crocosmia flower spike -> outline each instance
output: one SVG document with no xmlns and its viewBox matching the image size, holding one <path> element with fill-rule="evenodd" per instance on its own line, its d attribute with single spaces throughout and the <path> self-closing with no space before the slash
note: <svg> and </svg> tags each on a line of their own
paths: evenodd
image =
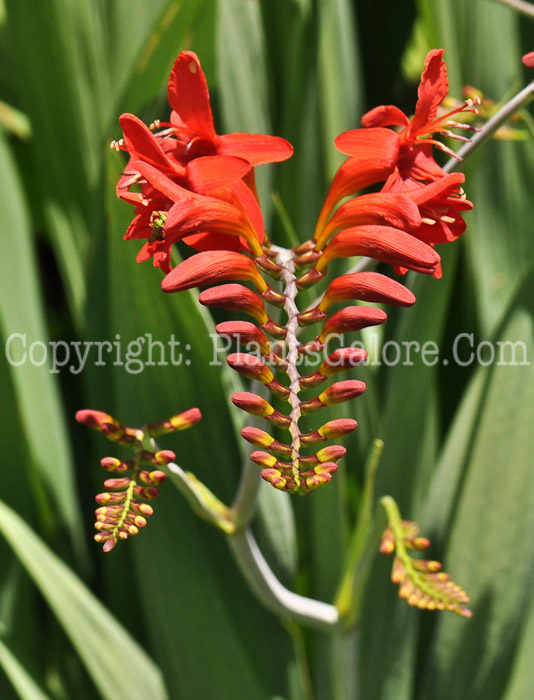
<svg viewBox="0 0 534 700">
<path fill-rule="evenodd" d="M 346 450 L 342 445 L 324 443 L 343 437 L 358 426 L 353 417 L 316 420 L 327 407 L 352 401 L 367 390 L 358 370 L 368 357 L 360 342 L 346 347 L 345 337 L 386 321 L 386 310 L 372 305 L 408 307 L 416 301 L 412 292 L 388 273 L 412 271 L 438 278 L 442 275 L 440 255 L 434 246 L 454 241 L 466 229 L 462 214 L 472 207 L 463 190 L 464 174 L 445 172 L 434 158 L 433 148 L 450 153 L 436 135 L 452 136 L 452 129 L 467 127 L 453 118 L 458 112 L 475 110 L 475 99 L 442 116 L 438 111 L 449 89 L 442 49 L 428 53 L 413 119 L 393 106 L 381 106 L 363 116 L 363 127 L 339 135 L 334 145 L 348 157 L 335 174 L 310 239 L 289 250 L 276 245 L 266 234 L 254 184 L 254 167 L 287 159 L 293 150 L 283 138 L 250 134 L 218 134 L 214 124 L 206 81 L 196 54 L 184 51 L 177 57 L 169 82 L 170 122 L 156 124 L 154 134 L 131 115 L 122 115 L 123 147 L 130 152 L 130 163 L 118 186 L 119 195 L 137 206 L 136 221 L 126 237 L 148 239 L 140 259 L 151 257 L 167 273 L 161 285 L 164 292 L 175 293 L 200 286 L 200 303 L 232 314 L 216 330 L 233 346 L 226 363 L 245 380 L 263 384 L 265 395 L 255 393 L 246 386 L 232 396 L 233 403 L 248 414 L 263 418 L 264 426 L 246 426 L 241 435 L 257 449 L 250 454 L 264 479 L 280 490 L 304 495 L 330 482 Z M 362 270 L 335 275 L 336 261 L 341 258 L 377 261 L 381 271 Z M 170 250 L 175 241 L 183 241 L 200 251 L 171 269 Z M 316 301 L 308 306 L 299 300 L 315 289 Z M 132 192 L 134 183 L 142 192 Z"/>
<path fill-rule="evenodd" d="M 97 503 L 95 528 L 98 532 L 95 536 L 96 541 L 103 544 L 104 553 L 111 551 L 119 541 L 137 534 L 147 523 L 147 518 L 153 514 L 153 507 L 147 502 L 154 500 L 159 494 L 158 487 L 168 478 L 164 468 L 177 457 L 171 450 L 159 450 L 155 445 L 153 437 L 189 428 L 201 419 L 200 410 L 193 408 L 176 415 L 160 423 L 149 424 L 140 429 L 125 427 L 109 414 L 93 410 L 81 410 L 77 412 L 76 419 L 85 426 L 101 431 L 110 441 L 130 447 L 133 451 L 133 458 L 125 461 L 114 457 L 106 457 L 101 460 L 101 467 L 112 475 L 104 483 L 105 491 L 96 496 Z"/>
</svg>

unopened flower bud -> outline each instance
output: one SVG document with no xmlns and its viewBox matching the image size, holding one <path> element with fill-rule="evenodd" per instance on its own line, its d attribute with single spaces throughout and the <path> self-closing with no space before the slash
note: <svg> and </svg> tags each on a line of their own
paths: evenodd
<svg viewBox="0 0 534 700">
<path fill-rule="evenodd" d="M 154 437 L 164 434 L 187 429 L 202 419 L 201 411 L 197 408 L 192 408 L 172 416 L 167 420 L 157 423 L 148 424 L 146 427 L 149 434 Z"/>
<path fill-rule="evenodd" d="M 265 418 L 274 424 L 284 428 L 290 426 L 290 419 L 276 411 L 264 398 L 249 392 L 238 392 L 233 395 L 231 401 L 237 406 L 243 410 L 253 415 L 257 415 Z"/>
<path fill-rule="evenodd" d="M 355 380 L 348 380 L 335 383 L 329 387 L 317 397 L 301 404 L 301 412 L 305 415 L 312 413 L 320 409 L 324 406 L 344 402 L 360 395 L 364 392 L 366 387 L 363 382 Z"/>
</svg>

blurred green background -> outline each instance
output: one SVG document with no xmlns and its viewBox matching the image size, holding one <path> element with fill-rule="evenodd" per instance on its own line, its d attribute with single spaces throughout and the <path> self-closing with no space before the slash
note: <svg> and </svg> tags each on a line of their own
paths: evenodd
<svg viewBox="0 0 534 700">
<path fill-rule="evenodd" d="M 167 119 L 166 79 L 178 51 L 191 48 L 199 54 L 208 79 L 219 132 L 245 131 L 278 134 L 294 143 L 295 157 L 261 173 L 259 193 L 274 242 L 291 244 L 270 194 L 276 191 L 301 241 L 309 238 L 329 180 L 342 159 L 332 145 L 337 133 L 358 126 L 361 114 L 375 105 L 393 103 L 411 113 L 427 49 L 445 47 L 453 97 L 470 83 L 498 102 L 531 80 L 519 58 L 534 47 L 534 22 L 491 0 L 429 0 L 375 3 L 365 0 L 0 0 L 0 210 L 3 252 L 0 257 L 1 423 L 3 465 L 0 500 L 0 698 L 50 699 L 304 700 L 527 700 L 533 696 L 534 614 L 533 599 L 534 459 L 533 292 L 534 151 L 531 113 L 513 124 L 524 140 L 490 142 L 466 164 L 466 192 L 475 205 L 465 237 L 443 252 L 443 280 L 407 278 L 419 301 L 412 309 L 392 314 L 379 341 L 436 341 L 449 363 L 371 366 L 353 373 L 368 383 L 367 393 L 334 415 L 353 415 L 361 425 L 347 443 L 349 452 L 331 486 L 304 498 L 291 498 L 264 485 L 255 529 L 273 568 L 287 587 L 330 602 L 338 585 L 347 541 L 358 515 L 365 458 L 374 437 L 385 441 L 376 494 L 392 494 L 405 517 L 418 520 L 433 543 L 430 552 L 472 596 L 473 620 L 416 611 L 401 601 L 389 580 L 390 560 L 377 557 L 366 597 L 359 644 L 284 625 L 261 607 L 241 580 L 222 535 L 196 517 L 171 484 L 164 488 L 147 531 L 105 556 L 92 540 L 94 495 L 103 489 L 99 458 L 119 451 L 74 422 L 77 408 L 100 408 L 134 427 L 198 405 L 205 418 L 199 426 L 161 442 L 225 501 L 231 503 L 244 450 L 235 428 L 242 420 L 228 399 L 238 380 L 223 367 L 212 366 L 214 322 L 193 294 L 162 295 L 158 271 L 135 263 L 137 244 L 122 242 L 132 209 L 115 198 L 114 185 L 125 161 L 108 144 L 120 135 L 117 117 L 127 110 L 146 120 Z M 83 371 L 51 370 L 48 341 L 117 343 L 123 349 L 146 333 L 166 343 L 173 333 L 190 365 L 147 367 L 135 374 L 106 353 L 99 367 L 92 349 Z M 488 353 L 506 341 L 523 343 L 514 364 Z M 24 340 L 35 361 L 9 365 L 4 351 L 20 352 Z M 459 348 L 464 366 L 452 361 L 454 339 L 465 332 Z M 467 362 L 483 340 L 479 361 Z"/>
</svg>

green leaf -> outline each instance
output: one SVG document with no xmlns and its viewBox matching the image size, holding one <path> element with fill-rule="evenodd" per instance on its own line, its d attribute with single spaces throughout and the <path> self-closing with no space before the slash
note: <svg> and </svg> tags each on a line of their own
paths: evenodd
<svg viewBox="0 0 534 700">
<path fill-rule="evenodd" d="M 20 700 L 49 700 L 49 696 L 43 692 L 19 661 L 0 638 L 0 663 L 18 694 Z"/>
<path fill-rule="evenodd" d="M 58 367 L 53 368 L 53 349 L 50 345 L 46 326 L 44 306 L 40 297 L 41 291 L 27 211 L 27 206 L 9 149 L 1 132 L 0 135 L 0 158 L 4 166 L 1 173 L 0 202 L 4 224 L 9 232 L 4 241 L 4 252 L 0 260 L 0 324 L 11 377 L 33 469 L 30 473 L 36 474 L 52 495 L 54 503 L 80 554 L 84 553 L 81 538 L 82 527 L 75 493 L 71 452 L 57 382 Z M 18 452 L 13 458 L 22 461 L 26 458 L 21 445 Z M 64 357 L 64 347 L 56 346 L 58 362 Z"/>
<path fill-rule="evenodd" d="M 51 235 L 74 320 L 82 326 L 81 314 L 85 300 L 85 257 L 89 247 L 92 230 L 102 225 L 97 213 L 103 211 L 98 203 L 101 181 L 101 151 L 103 135 L 102 127 L 113 103 L 106 58 L 103 25 L 99 16 L 100 8 L 97 4 L 56 0 L 36 4 L 28 0 L 7 0 L 7 32 L 19 79 L 19 100 L 31 123 L 34 145 L 30 153 L 32 171 L 29 175 L 33 200 L 36 210 L 43 215 Z"/>
<path fill-rule="evenodd" d="M 333 142 L 339 134 L 356 126 L 358 113 L 361 112 L 361 79 L 357 49 L 357 44 L 354 40 L 356 27 L 351 3 L 346 0 L 319 0 L 317 17 L 319 37 L 318 77 L 320 111 L 322 119 L 324 154 L 327 174 L 332 177 L 344 158 L 334 147 Z"/>
<path fill-rule="evenodd" d="M 105 608 L 65 564 L 51 552 L 15 512 L 0 501 L 0 529 L 56 616 L 88 670 L 103 698 L 129 700 L 137 696 L 163 700 L 166 696 L 161 676 L 158 670 L 146 654 Z"/>
<path fill-rule="evenodd" d="M 144 41 L 135 63 L 125 74 L 128 80 L 116 109 L 117 113 L 127 111 L 138 114 L 149 102 L 156 97 L 166 83 L 174 61 L 180 50 L 189 46 L 203 30 L 203 24 L 195 19 L 200 12 L 206 17 L 213 16 L 215 11 L 215 0 L 189 0 L 185 2 L 178 0 L 169 0 L 164 5 L 150 32 L 143 36 Z M 168 106 L 162 118 L 167 118 Z"/>
<path fill-rule="evenodd" d="M 499 700 L 507 684 L 513 656 L 525 622 L 524 607 L 531 594 L 534 581 L 534 557 L 530 534 L 534 525 L 534 494 L 531 470 L 534 436 L 532 429 L 534 394 L 533 364 L 527 359 L 534 345 L 534 330 L 531 314 L 519 305 L 510 315 L 505 328 L 494 345 L 499 353 L 499 343 L 524 343 L 527 358 L 517 356 L 513 364 L 510 344 L 491 367 L 478 369 L 488 378 L 479 412 L 473 413 L 465 458 L 462 481 L 458 482 L 455 502 L 448 498 L 453 514 L 446 552 L 443 558 L 452 575 L 460 581 L 471 597 L 474 620 L 466 626 L 441 618 L 436 634 L 430 661 L 426 663 L 425 687 L 436 699 L 467 696 L 476 700 Z M 438 473 L 442 475 L 447 467 L 443 462 Z M 458 416 L 459 421 L 466 418 L 464 410 Z M 459 473 L 452 472 L 451 480 Z"/>
</svg>

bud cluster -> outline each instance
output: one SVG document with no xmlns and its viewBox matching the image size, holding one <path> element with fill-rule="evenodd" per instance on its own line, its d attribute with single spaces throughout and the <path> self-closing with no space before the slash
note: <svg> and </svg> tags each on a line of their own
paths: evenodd
<svg viewBox="0 0 534 700">
<path fill-rule="evenodd" d="M 134 453 L 133 458 L 125 461 L 114 457 L 106 457 L 101 460 L 102 469 L 114 475 L 104 481 L 105 491 L 94 497 L 97 503 L 95 528 L 98 532 L 93 539 L 102 544 L 104 552 L 110 552 L 119 540 L 124 540 L 137 534 L 147 523 L 147 518 L 153 514 L 153 507 L 146 501 L 153 501 L 159 494 L 158 488 L 168 477 L 162 469 L 177 457 L 171 450 L 160 450 L 155 447 L 153 437 L 189 428 L 201 418 L 200 410 L 194 408 L 181 413 L 159 423 L 150 424 L 141 429 L 125 427 L 110 415 L 100 411 L 88 410 L 78 411 L 76 415 L 78 422 L 101 432 L 111 441 L 132 448 Z"/>
<path fill-rule="evenodd" d="M 386 554 L 396 553 L 392 569 L 391 578 L 392 582 L 399 585 L 399 597 L 406 599 L 409 605 L 428 610 L 446 610 L 454 612 L 463 617 L 471 617 L 472 613 L 464 604 L 469 602 L 469 597 L 461 587 L 452 581 L 447 573 L 443 572 L 441 563 L 433 560 L 414 559 L 409 555 L 407 550 L 424 550 L 430 546 L 430 540 L 419 536 L 419 528 L 417 524 L 403 519 L 400 523 L 400 533 L 388 524 L 383 535 L 380 547 L 380 552 Z"/>
</svg>

